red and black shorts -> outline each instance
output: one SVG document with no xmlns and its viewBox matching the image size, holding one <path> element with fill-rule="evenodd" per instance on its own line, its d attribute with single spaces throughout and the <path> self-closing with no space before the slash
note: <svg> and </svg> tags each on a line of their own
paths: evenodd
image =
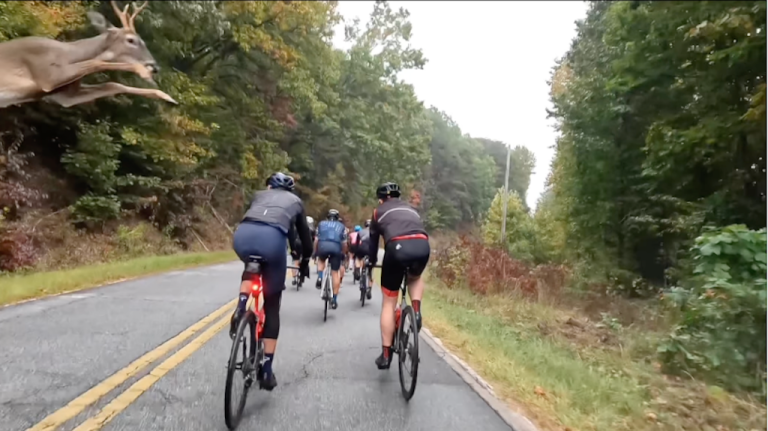
<svg viewBox="0 0 768 431">
<path fill-rule="evenodd" d="M 398 291 L 403 281 L 406 270 L 410 276 L 418 277 L 422 274 L 428 263 L 430 255 L 430 246 L 427 236 L 422 234 L 408 235 L 394 238 L 387 243 L 385 247 L 385 252 L 382 263 L 381 278 L 380 282 L 383 289 L 383 293 L 388 296 L 397 296 Z"/>
</svg>

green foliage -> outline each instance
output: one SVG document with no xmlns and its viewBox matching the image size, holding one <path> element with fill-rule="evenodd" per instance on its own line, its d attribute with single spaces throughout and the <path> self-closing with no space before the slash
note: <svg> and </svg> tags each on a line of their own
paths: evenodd
<svg viewBox="0 0 768 431">
<path fill-rule="evenodd" d="M 480 223 L 483 214 L 489 207 L 494 191 L 493 179 L 496 172 L 492 158 L 484 152 L 480 144 L 469 136 L 463 135 L 457 124 L 446 114 L 433 108 L 428 112 L 433 128 L 430 149 L 432 156 L 432 162 L 426 169 L 426 181 L 421 185 L 426 195 L 424 206 L 428 228 L 454 228 L 463 223 Z"/>
<path fill-rule="evenodd" d="M 533 261 L 535 256 L 535 234 L 533 220 L 525 210 L 522 201 L 515 191 L 511 191 L 506 195 L 507 203 L 507 208 L 505 232 L 506 240 L 505 247 L 514 258 L 525 261 Z M 486 244 L 499 244 L 501 240 L 501 227 L 503 215 L 503 207 L 505 195 L 503 188 L 498 190 L 492 202 L 487 216 L 483 225 L 483 238 Z"/>
<path fill-rule="evenodd" d="M 695 265 L 686 283 L 669 291 L 666 296 L 680 310 L 681 320 L 669 337 L 658 350 L 667 366 L 671 369 L 705 376 L 730 389 L 745 389 L 757 392 L 765 397 L 766 361 L 766 260 L 766 230 L 749 230 L 743 225 L 733 225 L 718 229 L 709 230 L 696 239 L 692 254 Z"/>
<path fill-rule="evenodd" d="M 754 229 L 765 227 L 765 79 L 766 73 L 765 2 L 593 2 L 585 19 L 578 23 L 578 36 L 551 76 L 551 95 L 560 132 L 550 185 L 557 203 L 555 216 L 566 228 L 565 244 L 572 261 L 602 261 L 601 266 L 635 273 L 652 283 L 663 284 L 666 270 L 677 265 L 680 251 L 688 248 L 704 224 L 725 225 L 741 222 Z M 640 294 L 630 287 L 627 294 Z"/>
<path fill-rule="evenodd" d="M 509 190 L 516 192 L 521 199 L 527 211 L 528 209 L 526 201 L 527 191 L 529 187 L 531 175 L 535 166 L 535 156 L 527 147 L 521 146 L 515 146 L 510 153 Z M 502 142 L 481 138 L 476 139 L 481 143 L 484 149 L 493 159 L 497 168 L 495 179 L 493 184 L 495 188 L 504 187 L 507 153 L 508 145 Z"/>
<path fill-rule="evenodd" d="M 176 239 L 200 219 L 195 208 L 215 207 L 230 224 L 238 221 L 251 194 L 275 170 L 295 174 L 309 213 L 317 216 L 332 206 L 356 219 L 367 218 L 376 202 L 375 189 L 383 181 L 398 181 L 403 189 L 423 197 L 421 207 L 430 228 L 456 228 L 481 221 L 490 204 L 498 174 L 491 151 L 479 141 L 465 135 L 445 113 L 423 107 L 412 87 L 397 76 L 403 71 L 422 68 L 428 60 L 411 42 L 412 29 L 406 9 L 394 9 L 386 2 L 375 2 L 368 24 L 351 23 L 345 31 L 352 48 L 342 51 L 331 46 L 333 27 L 340 21 L 335 1 L 301 2 L 153 2 L 136 19 L 137 30 L 160 65 L 157 85 L 181 103 L 175 107 L 150 99 L 121 95 L 66 109 L 46 102 L 5 109 L 0 120 L 0 134 L 9 131 L 21 133 L 20 151 L 46 155 L 34 159 L 62 183 L 44 185 L 50 193 L 64 183 L 68 189 L 50 209 L 72 206 L 72 220 L 87 228 L 117 217 L 143 217 Z M 30 2 L 0 2 L 0 41 L 34 34 L 69 41 L 95 36 L 84 14 L 94 7 L 115 23 L 116 18 L 108 2 Z M 524 196 L 529 183 L 530 167 L 515 173 L 514 189 Z M 112 80 L 135 86 L 146 85 L 137 76 L 122 74 Z M 96 74 L 85 81 L 106 81 L 106 74 Z M 0 186 L 0 205 L 10 200 Z M 520 163 L 532 165 L 530 154 Z"/>
<path fill-rule="evenodd" d="M 82 223 L 89 222 L 96 222 L 109 220 L 118 218 L 120 214 L 120 203 L 116 196 L 101 196 L 89 194 L 82 196 L 71 206 L 72 216 L 74 221 Z"/>
</svg>

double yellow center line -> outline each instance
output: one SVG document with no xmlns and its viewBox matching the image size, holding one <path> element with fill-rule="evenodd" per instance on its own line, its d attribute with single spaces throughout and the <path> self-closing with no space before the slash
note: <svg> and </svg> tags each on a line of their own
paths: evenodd
<svg viewBox="0 0 768 431">
<path fill-rule="evenodd" d="M 144 355 L 76 398 L 26 431 L 52 431 L 79 414 L 84 410 L 149 365 L 165 355 L 227 312 L 233 310 L 238 299 L 234 299 L 153 350 Z M 76 427 L 73 431 L 95 431 L 100 429 L 133 402 L 163 376 L 180 364 L 211 339 L 228 324 L 230 316 L 225 316 L 191 342 L 169 357 L 147 375 L 140 379 L 119 395 L 99 412 Z"/>
</svg>

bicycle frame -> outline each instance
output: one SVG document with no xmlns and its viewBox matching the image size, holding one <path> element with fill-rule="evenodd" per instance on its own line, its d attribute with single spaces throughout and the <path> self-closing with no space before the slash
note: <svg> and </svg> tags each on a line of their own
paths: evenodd
<svg viewBox="0 0 768 431">
<path fill-rule="evenodd" d="M 256 331 L 257 339 L 261 339 L 263 331 L 265 319 L 265 313 L 263 309 L 264 296 L 263 293 L 263 276 L 259 273 L 254 276 L 251 281 L 250 293 L 250 297 L 247 304 L 247 308 L 253 311 L 257 318 L 256 321 Z"/>
</svg>

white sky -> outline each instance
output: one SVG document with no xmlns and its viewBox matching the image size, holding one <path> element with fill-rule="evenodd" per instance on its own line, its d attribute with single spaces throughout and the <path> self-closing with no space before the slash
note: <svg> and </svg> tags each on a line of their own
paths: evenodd
<svg viewBox="0 0 768 431">
<path fill-rule="evenodd" d="M 412 46 L 422 49 L 428 61 L 423 70 L 403 72 L 400 77 L 413 85 L 417 95 L 427 106 L 433 105 L 444 111 L 456 121 L 464 132 L 473 136 L 498 140 L 511 145 L 525 145 L 536 155 L 536 165 L 527 197 L 529 207 L 534 208 L 543 189 L 550 167 L 556 136 L 545 110 L 550 106 L 548 81 L 553 63 L 566 52 L 575 33 L 575 21 L 586 16 L 587 3 L 579 1 L 506 1 L 476 1 L 390 1 L 392 9 L 406 8 L 411 14 L 410 20 L 413 25 Z M 373 8 L 374 1 L 339 1 L 338 11 L 349 21 L 357 16 L 364 24 Z M 333 43 L 340 48 L 345 48 L 343 24 L 339 24 Z"/>
</svg>

